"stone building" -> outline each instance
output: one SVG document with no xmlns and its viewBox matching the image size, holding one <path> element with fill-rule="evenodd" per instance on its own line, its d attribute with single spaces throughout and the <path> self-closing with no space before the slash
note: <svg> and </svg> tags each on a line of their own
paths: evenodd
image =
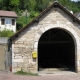
<svg viewBox="0 0 80 80">
<path fill-rule="evenodd" d="M 43 71 L 48 68 L 48 69 L 52 69 L 53 73 L 55 69 L 56 70 L 61 70 L 65 71 L 65 70 L 69 71 L 73 71 L 78 73 L 80 70 L 80 30 L 79 28 L 80 24 L 80 20 L 77 18 L 67 10 L 61 5 L 57 2 L 54 2 L 53 4 L 42 12 L 41 12 L 39 16 L 38 16 L 34 19 L 27 25 L 20 30 L 10 38 L 10 43 L 11 43 L 10 47 L 10 51 L 12 55 L 12 62 L 11 60 L 12 68 L 12 72 L 20 71 L 21 70 L 29 72 L 38 73 L 39 71 Z"/>
</svg>

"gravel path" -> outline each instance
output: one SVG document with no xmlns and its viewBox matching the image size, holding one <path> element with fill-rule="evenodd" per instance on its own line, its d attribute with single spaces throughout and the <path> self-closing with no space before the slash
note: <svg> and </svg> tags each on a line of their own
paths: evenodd
<svg viewBox="0 0 80 80">
<path fill-rule="evenodd" d="M 80 80 L 80 74 L 66 75 L 54 75 L 40 76 L 25 76 L 15 75 L 11 73 L 4 72 L 0 72 L 0 80 Z"/>
</svg>

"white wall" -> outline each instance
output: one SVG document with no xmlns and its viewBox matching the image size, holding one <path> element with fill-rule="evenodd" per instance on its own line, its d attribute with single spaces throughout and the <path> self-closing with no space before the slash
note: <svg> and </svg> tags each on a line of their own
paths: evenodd
<svg viewBox="0 0 80 80">
<path fill-rule="evenodd" d="M 1 31 L 5 29 L 14 30 L 12 31 L 16 32 L 16 19 L 14 18 L 12 18 L 0 17 L 0 29 Z M 3 25 L 1 25 L 1 19 L 5 19 L 5 24 Z M 15 19 L 15 25 L 12 25 L 12 19 Z"/>
</svg>

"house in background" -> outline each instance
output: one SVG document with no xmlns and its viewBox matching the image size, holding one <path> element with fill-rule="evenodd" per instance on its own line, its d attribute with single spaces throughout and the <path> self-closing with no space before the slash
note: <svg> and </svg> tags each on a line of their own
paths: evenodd
<svg viewBox="0 0 80 80">
<path fill-rule="evenodd" d="M 78 12 L 74 14 L 79 20 L 80 18 L 80 12 Z"/>
<path fill-rule="evenodd" d="M 14 30 L 12 31 L 16 32 L 16 18 L 18 18 L 17 14 L 13 11 L 6 11 L 0 10 L 0 29 L 1 31 L 5 29 Z"/>
</svg>

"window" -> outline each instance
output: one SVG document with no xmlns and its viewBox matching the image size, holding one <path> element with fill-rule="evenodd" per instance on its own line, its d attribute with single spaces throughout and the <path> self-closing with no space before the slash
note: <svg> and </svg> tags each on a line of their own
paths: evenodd
<svg viewBox="0 0 80 80">
<path fill-rule="evenodd" d="M 15 19 L 12 19 L 12 25 L 15 25 Z"/>
<path fill-rule="evenodd" d="M 10 25 L 11 23 L 11 19 L 5 19 L 5 24 L 6 24 Z"/>
<path fill-rule="evenodd" d="M 5 23 L 5 19 L 1 19 L 1 24 L 4 25 Z"/>
</svg>

